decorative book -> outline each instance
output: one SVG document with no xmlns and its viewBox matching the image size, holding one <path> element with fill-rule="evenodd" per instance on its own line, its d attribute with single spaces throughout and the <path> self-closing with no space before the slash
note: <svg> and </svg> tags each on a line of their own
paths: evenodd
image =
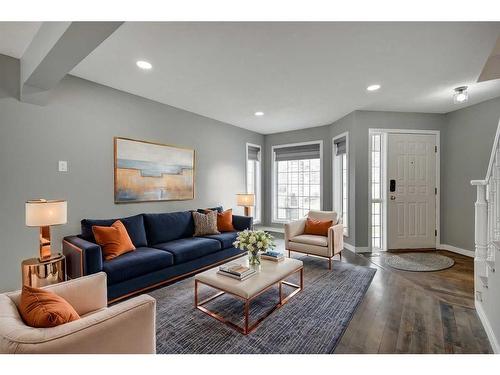
<svg viewBox="0 0 500 375">
<path fill-rule="evenodd" d="M 232 273 L 226 272 L 222 270 L 220 270 L 216 272 L 220 275 L 221 275 L 235 279 L 241 281 L 245 280 L 251 277 L 255 274 L 256 274 L 255 270 L 251 270 L 251 271 L 247 273 L 242 276 L 239 276 Z"/>
<path fill-rule="evenodd" d="M 246 266 L 239 264 L 228 264 L 219 267 L 219 270 L 225 272 L 225 273 L 229 273 L 234 275 L 240 277 L 247 275 L 247 274 L 255 272 L 254 270 Z"/>
<path fill-rule="evenodd" d="M 272 261 L 277 262 L 283 261 L 285 258 L 284 256 L 280 256 L 276 257 L 277 256 L 271 256 L 264 254 L 262 254 L 261 257 L 263 259 Z"/>
</svg>

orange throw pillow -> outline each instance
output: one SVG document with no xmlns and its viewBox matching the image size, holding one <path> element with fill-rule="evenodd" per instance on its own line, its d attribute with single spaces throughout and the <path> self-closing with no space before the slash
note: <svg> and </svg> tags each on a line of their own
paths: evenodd
<svg viewBox="0 0 500 375">
<path fill-rule="evenodd" d="M 224 211 L 221 213 L 217 213 L 217 227 L 219 232 L 230 232 L 235 230 L 235 229 L 232 223 L 232 209 L 227 209 L 229 210 Z"/>
<path fill-rule="evenodd" d="M 229 210 L 224 211 L 221 213 L 217 212 L 217 230 L 222 233 L 223 232 L 228 232 L 235 231 L 235 229 L 232 223 L 232 209 L 227 209 Z M 204 209 L 205 213 L 211 212 L 213 210 L 208 209 Z"/>
<path fill-rule="evenodd" d="M 121 221 L 117 219 L 110 227 L 100 226 L 92 226 L 92 230 L 97 243 L 101 246 L 105 260 L 110 260 L 128 252 L 135 250 L 135 247 L 132 242 L 125 227 Z"/>
<path fill-rule="evenodd" d="M 76 320 L 80 319 L 79 315 L 67 301 L 54 293 L 47 290 L 35 288 L 24 285 L 22 291 L 19 307 L 19 311 L 25 323 L 29 326 L 37 328 L 50 328 Z"/>
<path fill-rule="evenodd" d="M 304 233 L 307 234 L 315 235 L 328 236 L 328 230 L 332 225 L 333 221 L 323 221 L 307 218 L 307 221 L 306 221 Z"/>
</svg>

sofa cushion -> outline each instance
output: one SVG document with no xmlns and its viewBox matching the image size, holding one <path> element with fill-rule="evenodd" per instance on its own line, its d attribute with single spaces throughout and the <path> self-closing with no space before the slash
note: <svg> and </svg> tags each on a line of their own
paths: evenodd
<svg viewBox="0 0 500 375">
<path fill-rule="evenodd" d="M 236 241 L 237 234 L 238 232 L 236 231 L 232 231 L 234 232 L 225 232 L 220 234 L 214 235 L 204 236 L 205 238 L 209 238 L 218 240 L 221 244 L 223 249 L 229 248 L 233 247 L 233 242 Z"/>
<path fill-rule="evenodd" d="M 183 212 L 178 212 L 154 214 L 144 214 L 144 220 L 147 236 L 149 246 L 157 244 L 163 243 L 182 238 L 191 237 L 194 232 L 194 222 L 190 211 L 185 211 Z"/>
<path fill-rule="evenodd" d="M 218 211 L 216 212 L 221 213 L 223 212 L 223 208 L 222 206 L 218 206 L 218 207 L 207 208 L 203 209 L 200 208 L 196 210 L 196 212 L 201 213 L 206 213 L 207 210 L 214 211 Z"/>
<path fill-rule="evenodd" d="M 117 219 L 83 219 L 81 222 L 81 232 L 82 230 L 81 238 L 82 238 L 88 241 L 96 243 L 94 235 L 92 231 L 92 226 L 111 226 L 115 221 L 120 220 L 125 227 L 135 247 L 142 247 L 147 246 L 147 241 L 143 215 L 139 214 L 134 216 Z"/>
<path fill-rule="evenodd" d="M 173 255 L 168 252 L 152 248 L 144 247 L 140 247 L 135 250 L 108 261 L 103 261 L 103 271 L 107 273 L 108 284 L 112 284 L 140 276 L 173 265 Z"/>
<path fill-rule="evenodd" d="M 191 260 L 196 259 L 215 252 L 221 250 L 222 246 L 218 240 L 214 239 L 199 237 L 192 237 L 190 238 L 184 238 L 154 245 L 155 248 L 168 251 L 168 252 L 173 254 L 175 264 L 183 263 Z"/>
<path fill-rule="evenodd" d="M 300 235 L 292 237 L 289 241 L 299 243 L 317 246 L 322 246 L 327 247 L 328 245 L 328 237 L 316 235 L 302 234 L 304 235 Z"/>
</svg>

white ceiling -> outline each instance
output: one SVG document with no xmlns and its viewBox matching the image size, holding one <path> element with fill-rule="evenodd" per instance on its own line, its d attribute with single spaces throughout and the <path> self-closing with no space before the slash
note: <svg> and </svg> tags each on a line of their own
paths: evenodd
<svg viewBox="0 0 500 375">
<path fill-rule="evenodd" d="M 444 113 L 463 107 L 452 104 L 453 87 L 469 84 L 469 105 L 500 95 L 500 80 L 475 83 L 500 33 L 500 23 L 357 23 L 353 22 L 311 23 L 221 23 L 126 22 L 70 73 L 96 82 L 264 134 L 328 124 L 357 109 Z M 138 70 L 134 62 L 139 59 L 150 61 L 154 65 L 151 71 Z M 369 93 L 364 89 L 371 83 L 379 83 L 383 86 L 379 92 Z M 5 53 L 4 38 L 0 38 L 0 53 Z M 254 117 L 254 111 L 265 111 L 264 117 Z M 24 47 L 9 48 L 18 54 Z M 0 36 L 3 30 L 0 22 Z"/>
<path fill-rule="evenodd" d="M 3 54 L 20 59 L 41 25 L 41 22 L 0 22 L 0 54 Z"/>
</svg>

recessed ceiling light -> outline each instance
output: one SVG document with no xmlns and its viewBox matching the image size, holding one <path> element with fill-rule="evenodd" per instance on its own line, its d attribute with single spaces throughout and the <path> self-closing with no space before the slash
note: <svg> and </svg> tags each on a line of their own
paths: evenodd
<svg viewBox="0 0 500 375">
<path fill-rule="evenodd" d="M 140 68 L 145 70 L 149 70 L 152 69 L 152 64 L 148 62 L 143 60 L 140 60 L 136 62 L 136 65 Z"/>
<path fill-rule="evenodd" d="M 467 91 L 468 87 L 466 86 L 462 86 L 454 89 L 455 92 L 453 98 L 455 104 L 459 104 L 462 103 L 467 102 L 468 98 L 468 93 Z"/>
<path fill-rule="evenodd" d="M 380 89 L 381 87 L 382 86 L 378 84 L 374 84 L 369 86 L 365 89 L 368 91 L 376 91 Z"/>
<path fill-rule="evenodd" d="M 254 113 L 254 115 L 259 117 L 264 115 L 264 112 L 260 111 L 258 111 Z"/>
</svg>

